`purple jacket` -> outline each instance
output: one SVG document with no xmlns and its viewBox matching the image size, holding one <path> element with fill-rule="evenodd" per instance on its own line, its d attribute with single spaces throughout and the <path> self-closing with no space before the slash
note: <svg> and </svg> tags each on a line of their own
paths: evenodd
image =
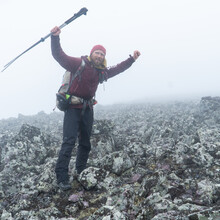
<svg viewBox="0 0 220 220">
<path fill-rule="evenodd" d="M 75 73 L 79 66 L 80 66 L 82 58 L 84 60 L 86 64 L 84 69 L 82 73 L 81 74 L 81 80 L 79 81 L 77 76 L 75 80 L 74 80 L 70 89 L 70 94 L 88 100 L 94 97 L 99 83 L 99 73 L 98 71 L 93 65 L 86 57 L 87 56 L 83 56 L 80 58 L 72 57 L 65 54 L 62 49 L 60 44 L 60 40 L 59 36 L 51 36 L 51 46 L 52 54 L 55 60 L 65 69 L 71 72 Z M 129 57 L 128 59 L 124 61 L 113 67 L 111 67 L 104 69 L 105 72 L 108 79 L 126 70 L 134 63 L 134 59 L 133 57 Z"/>
</svg>

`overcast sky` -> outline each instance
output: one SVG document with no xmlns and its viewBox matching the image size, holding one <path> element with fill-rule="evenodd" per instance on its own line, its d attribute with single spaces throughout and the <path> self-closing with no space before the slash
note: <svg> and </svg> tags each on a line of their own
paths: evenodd
<svg viewBox="0 0 220 220">
<path fill-rule="evenodd" d="M 61 38 L 61 44 L 64 51 L 69 55 L 78 57 L 89 54 L 92 47 L 96 44 L 101 44 L 105 46 L 107 51 L 106 57 L 108 66 L 112 66 L 124 60 L 137 49 L 141 52 L 141 56 L 129 70 L 109 80 L 104 86 L 100 85 L 96 95 L 99 104 L 106 105 L 136 100 L 162 100 L 171 99 L 176 100 L 184 98 L 208 96 L 220 96 L 220 0 L 113 0 L 109 1 L 97 0 L 45 0 L 0 0 L 0 25 L 1 29 L 0 54 L 0 65 L 1 69 L 10 61 L 49 33 L 52 28 L 60 25 L 83 7 L 88 9 L 87 16 L 83 15 L 62 29 Z M 18 114 L 29 115 L 36 114 L 42 110 L 47 113 L 52 112 L 55 105 L 55 95 L 61 83 L 64 70 L 52 57 L 50 49 L 50 37 L 45 42 L 41 43 L 16 60 L 10 67 L 0 74 L 0 119 L 12 117 L 17 117 Z"/>
</svg>

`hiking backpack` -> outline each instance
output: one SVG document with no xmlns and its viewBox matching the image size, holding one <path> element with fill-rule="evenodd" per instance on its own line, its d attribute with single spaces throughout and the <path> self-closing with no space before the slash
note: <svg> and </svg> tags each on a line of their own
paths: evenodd
<svg viewBox="0 0 220 220">
<path fill-rule="evenodd" d="M 83 99 L 73 96 L 70 95 L 69 92 L 71 86 L 75 78 L 81 74 L 85 67 L 85 62 L 82 58 L 82 61 L 76 72 L 72 74 L 72 73 L 68 71 L 65 72 L 63 76 L 62 84 L 59 89 L 58 92 L 57 94 L 56 92 L 56 104 L 57 108 L 61 111 L 63 111 L 67 110 L 70 104 L 73 104 L 72 101 L 78 102 L 78 104 L 83 103 Z M 102 82 L 107 81 L 107 77 L 105 71 L 101 70 L 99 70 L 99 83 L 104 83 Z M 71 76 L 72 75 L 72 78 Z"/>
<path fill-rule="evenodd" d="M 56 92 L 56 104 L 57 108 L 61 111 L 65 111 L 69 106 L 71 102 L 71 95 L 69 95 L 69 91 L 72 84 L 75 78 L 81 74 L 81 73 L 84 69 L 85 65 L 85 62 L 82 58 L 82 61 L 76 72 L 73 74 L 73 76 L 71 72 L 67 71 L 64 73 L 63 77 L 62 84 L 59 89 L 58 92 L 57 94 Z M 72 77 L 70 76 L 72 75 Z"/>
</svg>

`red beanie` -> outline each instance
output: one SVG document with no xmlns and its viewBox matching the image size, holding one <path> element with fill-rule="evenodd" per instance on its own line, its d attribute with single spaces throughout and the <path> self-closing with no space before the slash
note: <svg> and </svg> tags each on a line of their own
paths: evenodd
<svg viewBox="0 0 220 220">
<path fill-rule="evenodd" d="M 91 56 L 93 52 L 97 50 L 101 50 L 106 56 L 106 49 L 101 45 L 95 45 L 92 49 L 90 53 Z"/>
</svg>

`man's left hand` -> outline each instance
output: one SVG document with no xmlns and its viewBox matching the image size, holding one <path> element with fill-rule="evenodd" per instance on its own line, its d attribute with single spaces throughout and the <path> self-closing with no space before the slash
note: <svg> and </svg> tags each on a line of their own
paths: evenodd
<svg viewBox="0 0 220 220">
<path fill-rule="evenodd" d="M 135 50 L 133 54 L 133 55 L 134 60 L 138 60 L 136 59 L 142 54 L 137 50 Z"/>
</svg>

